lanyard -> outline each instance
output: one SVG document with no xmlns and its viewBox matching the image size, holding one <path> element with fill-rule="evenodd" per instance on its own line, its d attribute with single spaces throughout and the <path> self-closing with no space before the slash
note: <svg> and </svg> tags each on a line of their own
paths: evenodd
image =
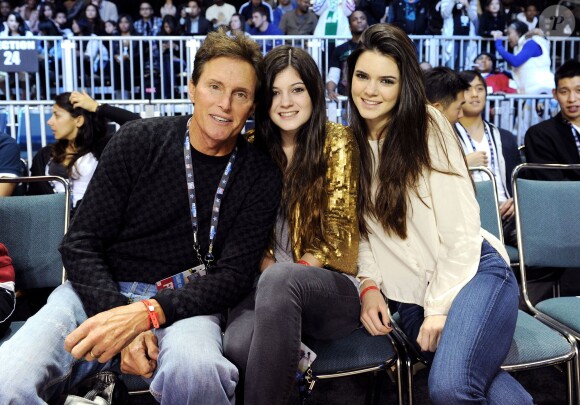
<svg viewBox="0 0 580 405">
<path fill-rule="evenodd" d="M 493 173 L 495 173 L 496 163 L 494 145 L 491 139 L 491 137 L 487 123 L 484 120 L 484 134 L 489 146 L 490 154 L 490 168 Z M 464 130 L 465 133 L 471 145 L 473 152 L 477 151 L 475 144 L 468 131 L 460 124 Z"/>
<path fill-rule="evenodd" d="M 572 123 L 567 120 L 564 121 L 570 126 L 570 127 L 572 131 L 572 134 L 575 140 L 579 155 L 580 155 L 580 135 L 579 135 L 577 130 L 576 129 L 572 124 Z"/>
<path fill-rule="evenodd" d="M 213 255 L 213 247 L 216 235 L 222 198 L 225 189 L 231 173 L 232 167 L 237 155 L 237 145 L 232 153 L 217 188 L 214 199 L 211 218 L 209 236 L 209 248 L 204 260 L 201 256 L 200 251 L 200 245 L 198 239 L 198 225 L 196 195 L 191 157 L 191 148 L 189 138 L 189 122 L 187 123 L 188 128 L 185 134 L 184 145 L 184 158 L 189 201 L 194 243 L 193 248 L 201 265 L 202 263 L 208 270 L 215 259 Z"/>
</svg>

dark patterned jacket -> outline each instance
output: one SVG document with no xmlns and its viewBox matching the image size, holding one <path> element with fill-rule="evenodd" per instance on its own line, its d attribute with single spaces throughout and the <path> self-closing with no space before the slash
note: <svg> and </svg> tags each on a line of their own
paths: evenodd
<svg viewBox="0 0 580 405">
<path fill-rule="evenodd" d="M 107 145 L 94 176 L 60 249 L 68 277 L 80 297 L 89 316 L 127 303 L 127 299 L 119 293 L 116 281 L 134 281 L 152 283 L 198 265 L 193 248 L 193 238 L 183 154 L 183 144 L 188 117 L 164 117 L 131 122 L 122 127 Z M 214 249 L 216 264 L 211 272 L 178 290 L 163 290 L 154 297 L 164 310 L 168 325 L 183 318 L 220 312 L 234 305 L 249 292 L 275 220 L 281 192 L 281 174 L 269 157 L 259 152 L 243 138 L 238 138 L 238 155 L 223 197 Z M 206 161 L 194 159 L 193 164 L 198 206 L 199 234 L 202 256 L 208 251 L 210 218 L 213 198 L 227 159 L 206 157 Z"/>
</svg>

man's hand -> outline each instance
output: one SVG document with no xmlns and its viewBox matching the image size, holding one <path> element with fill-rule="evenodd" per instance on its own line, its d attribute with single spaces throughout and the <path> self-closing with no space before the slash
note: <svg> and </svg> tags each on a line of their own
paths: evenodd
<svg viewBox="0 0 580 405">
<path fill-rule="evenodd" d="M 510 198 L 500 205 L 499 209 L 502 220 L 504 220 L 509 219 L 513 217 L 515 213 L 515 207 L 513 203 L 513 198 Z"/>
<path fill-rule="evenodd" d="M 330 100 L 334 101 L 338 101 L 338 96 L 339 94 L 333 89 L 328 88 L 327 91 L 327 96 Z"/>
<path fill-rule="evenodd" d="M 432 315 L 425 318 L 418 334 L 417 341 L 422 351 L 435 352 L 440 340 L 441 334 L 446 321 L 447 315 Z"/>
<path fill-rule="evenodd" d="M 382 335 L 386 335 L 392 331 L 392 326 L 390 322 L 388 311 L 388 306 L 379 290 L 369 290 L 364 295 L 361 304 L 361 321 L 366 330 L 373 336 Z M 372 280 L 368 282 L 364 282 L 363 287 L 376 286 Z"/>
<path fill-rule="evenodd" d="M 151 378 L 156 368 L 159 351 L 156 337 L 152 331 L 147 331 L 140 334 L 127 346 L 121 351 L 121 371 L 125 374 L 129 374 L 142 376 L 146 378 Z"/>
<path fill-rule="evenodd" d="M 482 151 L 476 151 L 466 155 L 466 162 L 467 160 L 468 167 L 481 167 L 479 166 L 487 167 L 488 165 L 488 158 L 486 152 Z"/>
<path fill-rule="evenodd" d="M 76 359 L 84 358 L 88 361 L 97 360 L 101 363 L 105 363 L 117 354 L 141 333 L 147 330 L 149 323 L 147 308 L 141 302 L 136 302 L 131 304 L 114 308 L 96 315 L 88 319 L 66 337 L 64 347 Z M 155 300 L 150 301 L 156 308 L 160 324 L 165 323 L 165 317 L 161 308 Z"/>
</svg>

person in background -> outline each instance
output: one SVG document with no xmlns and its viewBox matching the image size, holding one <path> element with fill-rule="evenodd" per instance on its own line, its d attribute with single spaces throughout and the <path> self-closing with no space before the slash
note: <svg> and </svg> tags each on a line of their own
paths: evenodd
<svg viewBox="0 0 580 405">
<path fill-rule="evenodd" d="M 252 15 L 252 19 L 254 28 L 251 29 L 249 33 L 253 36 L 270 35 L 284 35 L 280 28 L 269 22 L 268 17 L 268 11 L 265 7 L 257 6 Z M 276 46 L 282 45 L 282 40 L 257 40 L 265 53 L 267 53 Z"/>
<path fill-rule="evenodd" d="M 118 20 L 118 12 L 116 4 L 114 2 L 106 0 L 91 0 L 91 3 L 95 5 L 98 9 L 100 17 L 104 21 L 112 21 L 116 23 Z"/>
<path fill-rule="evenodd" d="M 550 43 L 544 36 L 534 31 L 528 35 L 528 28 L 526 24 L 520 21 L 514 21 L 509 26 L 507 32 L 507 37 L 509 45 L 515 49 L 513 54 L 507 51 L 503 44 L 503 33 L 499 31 L 492 32 L 497 52 L 513 67 L 514 79 L 517 85 L 518 94 L 545 94 L 550 93 L 553 88 L 554 76 L 551 71 L 550 48 Z"/>
<path fill-rule="evenodd" d="M 576 60 L 569 60 L 556 70 L 555 79 L 555 88 L 552 92 L 560 107 L 560 112 L 554 117 L 530 127 L 525 135 L 524 149 L 527 163 L 549 164 L 553 163 L 564 164 L 580 164 L 580 63 Z M 570 171 L 545 170 L 543 171 L 534 171 L 534 178 L 542 180 L 580 180 L 580 170 Z"/>
<path fill-rule="evenodd" d="M 273 23 L 278 26 L 280 26 L 280 22 L 283 15 L 287 12 L 294 10 L 297 6 L 297 0 L 278 0 L 278 6 L 273 9 L 273 13 L 274 17 Z"/>
<path fill-rule="evenodd" d="M 326 35 L 336 36 L 340 38 L 346 38 L 350 36 L 350 26 L 348 17 L 355 11 L 356 5 L 353 0 L 341 0 L 340 2 L 335 0 L 314 0 L 312 9 L 319 17 L 317 25 L 314 34 L 316 36 L 328 36 Z M 337 47 L 346 41 L 336 41 Z"/>
<path fill-rule="evenodd" d="M 0 178 L 11 178 L 21 176 L 23 175 L 22 170 L 22 165 L 20 159 L 20 149 L 15 140 L 10 135 L 0 132 Z M 16 183 L 0 183 L 0 197 L 11 196 L 16 186 Z"/>
<path fill-rule="evenodd" d="M 396 26 L 404 30 L 409 35 L 425 35 L 428 27 L 429 7 L 428 1 L 420 0 L 396 0 L 391 2 L 388 13 L 387 22 Z"/>
<path fill-rule="evenodd" d="M 520 21 L 526 24 L 528 28 L 528 31 L 532 31 L 534 29 L 538 27 L 538 11 L 537 6 L 533 1 L 528 1 L 525 7 L 523 12 L 518 13 L 516 17 L 518 21 Z"/>
<path fill-rule="evenodd" d="M 0 338 L 3 337 L 10 326 L 11 322 L 11 318 L 14 312 L 16 304 L 15 287 L 15 274 L 13 265 L 7 249 L 4 244 L 0 243 Z"/>
<path fill-rule="evenodd" d="M 518 92 L 515 88 L 515 83 L 512 85 L 511 73 L 509 77 L 505 72 L 496 70 L 496 58 L 492 53 L 482 52 L 474 59 L 474 68 L 484 77 L 487 87 L 491 88 L 491 93 L 499 93 L 512 94 Z"/>
<path fill-rule="evenodd" d="M 236 13 L 237 14 L 232 15 L 232 17 L 229 24 L 229 28 L 231 28 L 227 31 L 227 35 L 230 36 L 241 35 L 245 35 L 249 36 L 249 33 L 245 32 L 243 28 L 244 27 L 244 23 L 241 15 Z"/>
<path fill-rule="evenodd" d="M 177 9 L 175 5 L 173 4 L 173 0 L 165 0 L 163 4 L 160 9 L 160 14 L 161 18 L 165 17 L 167 15 L 171 15 L 175 17 L 177 16 Z"/>
<path fill-rule="evenodd" d="M 106 134 L 106 122 L 108 118 L 120 124 L 130 120 L 139 119 L 139 115 L 107 105 L 100 106 L 85 93 L 74 92 L 61 94 L 56 96 L 52 111 L 52 115 L 47 122 L 54 134 L 56 140 L 55 144 L 45 146 L 33 157 L 31 169 L 31 176 L 53 175 L 69 179 L 71 191 L 71 212 L 74 216 L 76 209 L 83 197 L 105 147 L 110 139 Z M 37 182 L 29 184 L 28 195 L 50 194 L 64 192 L 63 186 L 57 182 Z"/>
<path fill-rule="evenodd" d="M 326 83 L 327 97 L 331 100 L 338 100 L 338 95 L 346 96 L 347 75 L 346 62 L 347 58 L 358 45 L 359 38 L 364 30 L 368 27 L 368 23 L 366 15 L 363 11 L 355 10 L 349 17 L 349 26 L 352 37 L 351 40 L 344 43 L 336 47 L 333 52 L 329 64 L 329 70 L 327 76 Z"/>
<path fill-rule="evenodd" d="M 246 25 L 244 29 L 246 31 L 252 28 L 255 28 L 253 21 L 253 16 L 254 12 L 260 7 L 265 7 L 267 16 L 267 22 L 274 22 L 274 16 L 272 6 L 267 2 L 260 0 L 250 0 L 245 3 L 241 5 L 238 12 L 243 18 Z"/>
<path fill-rule="evenodd" d="M 230 23 L 231 18 L 236 12 L 236 8 L 232 5 L 224 1 L 226 0 L 214 0 L 214 4 L 212 6 L 208 7 L 205 13 L 205 18 L 212 23 L 214 31 L 215 30 L 222 26 L 226 26 Z"/>
<path fill-rule="evenodd" d="M 316 27 L 318 20 L 317 16 L 310 8 L 310 0 L 298 0 L 298 5 L 294 10 L 287 12 L 283 15 L 279 25 L 280 30 L 286 35 L 312 35 Z"/>
<path fill-rule="evenodd" d="M 310 55 L 302 49 L 281 45 L 266 55 L 265 103 L 257 112 L 254 145 L 271 155 L 284 175 L 283 193 L 271 249 L 265 254 L 260 267 L 261 274 L 255 291 L 230 312 L 224 340 L 224 352 L 245 375 L 244 405 L 287 404 L 293 388 L 299 363 L 300 341 L 303 335 L 318 339 L 335 339 L 348 335 L 359 327 L 360 306 L 356 279 L 356 258 L 358 247 L 358 225 L 355 216 L 359 161 L 358 152 L 351 132 L 347 127 L 327 121 L 323 83 L 318 67 Z"/>
<path fill-rule="evenodd" d="M 205 35 L 213 29 L 212 24 L 202 15 L 201 2 L 200 0 L 189 0 L 186 7 L 181 9 L 181 17 L 179 21 L 183 35 Z"/>
<path fill-rule="evenodd" d="M 506 163 L 505 154 L 511 152 L 510 161 L 516 160 L 518 155 L 517 147 L 513 149 L 504 149 L 500 130 L 492 124 L 483 119 L 483 113 L 486 106 L 487 88 L 484 78 L 477 71 L 467 70 L 458 74 L 471 85 L 465 92 L 465 103 L 462 108 L 462 116 L 454 125 L 465 154 L 468 167 L 486 167 L 493 173 L 497 189 L 500 215 L 503 227 L 504 243 L 513 246 L 517 246 L 514 205 L 509 186 L 511 182 L 511 173 L 506 172 Z M 487 175 L 476 172 L 472 174 L 474 181 L 488 180 Z M 515 137 L 511 135 L 513 141 Z"/>
<path fill-rule="evenodd" d="M 140 45 L 138 41 L 132 41 L 130 37 L 136 35 L 132 18 L 129 14 L 121 14 L 117 23 L 117 35 L 126 38 L 113 42 L 113 66 L 114 88 L 118 98 L 123 99 L 128 98 L 128 93 L 134 90 L 134 83 L 138 82 L 140 57 L 138 57 Z"/>
<path fill-rule="evenodd" d="M 443 26 L 442 35 L 447 36 L 475 36 L 477 31 L 476 28 L 478 24 L 478 0 L 441 0 L 441 5 L 440 9 L 443 20 Z M 447 66 L 457 69 L 461 69 L 465 63 L 471 63 L 477 52 L 475 42 L 463 40 L 463 41 L 454 40 L 452 41 L 446 41 L 443 51 L 443 60 Z"/>
<path fill-rule="evenodd" d="M 492 37 L 492 31 L 505 31 L 507 26 L 501 2 L 500 0 L 486 0 L 485 2 L 484 11 L 479 19 L 479 23 L 478 34 L 483 37 Z M 493 48 L 490 53 L 494 53 L 495 48 Z"/>
<path fill-rule="evenodd" d="M 142 17 L 134 22 L 134 28 L 137 35 L 146 36 L 156 36 L 161 31 L 162 25 L 162 20 L 160 17 L 154 16 L 154 12 L 151 4 L 146 1 L 140 3 L 139 10 L 139 15 Z"/>
<path fill-rule="evenodd" d="M 2 31 L 6 29 L 6 22 L 9 15 L 12 10 L 12 7 L 10 1 L 6 0 L 1 0 L 0 3 L 0 31 Z"/>
<path fill-rule="evenodd" d="M 163 70 L 163 86 L 161 90 L 161 98 L 178 98 L 182 92 L 179 89 L 180 83 L 178 79 L 180 72 L 185 71 L 185 61 L 181 59 L 180 42 L 173 40 L 166 40 L 161 43 Z M 168 36 L 178 36 L 182 35 L 178 21 L 174 16 L 166 15 L 163 19 L 163 28 L 160 34 L 161 37 Z"/>
<path fill-rule="evenodd" d="M 38 0 L 24 0 L 24 3 L 19 7 L 17 7 L 13 10 L 20 14 L 25 23 L 26 28 L 27 32 L 29 29 L 35 36 L 38 32 L 38 23 L 39 19 Z"/>
<path fill-rule="evenodd" d="M 358 260 L 363 326 L 372 335 L 384 335 L 391 332 L 388 309 L 384 296 L 399 303 L 400 326 L 413 344 L 430 362 L 428 385 L 431 403 L 437 405 L 476 403 L 502 403 L 507 397 L 515 404 L 533 404 L 532 398 L 515 378 L 501 368 L 511 346 L 518 316 L 518 286 L 503 244 L 480 227 L 479 208 L 463 154 L 453 128 L 440 112 L 428 104 L 413 43 L 402 30 L 387 24 L 377 24 L 366 30 L 357 49 L 349 56 L 350 124 L 361 152 L 361 171 L 357 206 L 361 235 Z"/>
<path fill-rule="evenodd" d="M 116 36 L 118 35 L 117 26 L 117 22 L 112 20 L 107 20 L 109 21 L 105 21 L 105 27 L 104 25 L 105 30 L 105 34 L 108 36 Z"/>
<path fill-rule="evenodd" d="M 439 66 L 423 72 L 424 82 L 424 88 L 426 92 L 426 96 L 429 103 L 443 114 L 453 126 L 463 115 L 463 106 L 465 103 L 465 92 L 471 85 L 456 72 L 446 67 Z"/>
<path fill-rule="evenodd" d="M 105 34 L 104 23 L 100 16 L 98 7 L 92 3 L 88 3 L 85 7 L 83 14 L 84 15 L 78 19 L 81 20 L 85 20 L 90 28 L 89 32 L 94 35 L 101 36 Z"/>
</svg>

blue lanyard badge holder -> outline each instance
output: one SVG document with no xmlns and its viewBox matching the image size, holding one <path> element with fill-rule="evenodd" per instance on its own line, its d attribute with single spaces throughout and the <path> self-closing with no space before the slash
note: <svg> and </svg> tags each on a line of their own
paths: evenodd
<svg viewBox="0 0 580 405">
<path fill-rule="evenodd" d="M 237 153 L 237 146 L 233 151 L 221 178 L 215 194 L 210 225 L 208 253 L 202 259 L 201 250 L 198 238 L 198 224 L 196 194 L 191 156 L 191 148 L 189 138 L 189 129 L 185 133 L 184 147 L 183 145 L 184 153 L 185 168 L 193 236 L 193 249 L 200 264 L 184 271 L 156 282 L 157 290 L 168 289 L 178 289 L 183 287 L 190 282 L 206 275 L 215 260 L 213 253 L 213 249 L 218 225 L 219 215 L 222 200 L 225 189 L 228 182 Z"/>
</svg>

